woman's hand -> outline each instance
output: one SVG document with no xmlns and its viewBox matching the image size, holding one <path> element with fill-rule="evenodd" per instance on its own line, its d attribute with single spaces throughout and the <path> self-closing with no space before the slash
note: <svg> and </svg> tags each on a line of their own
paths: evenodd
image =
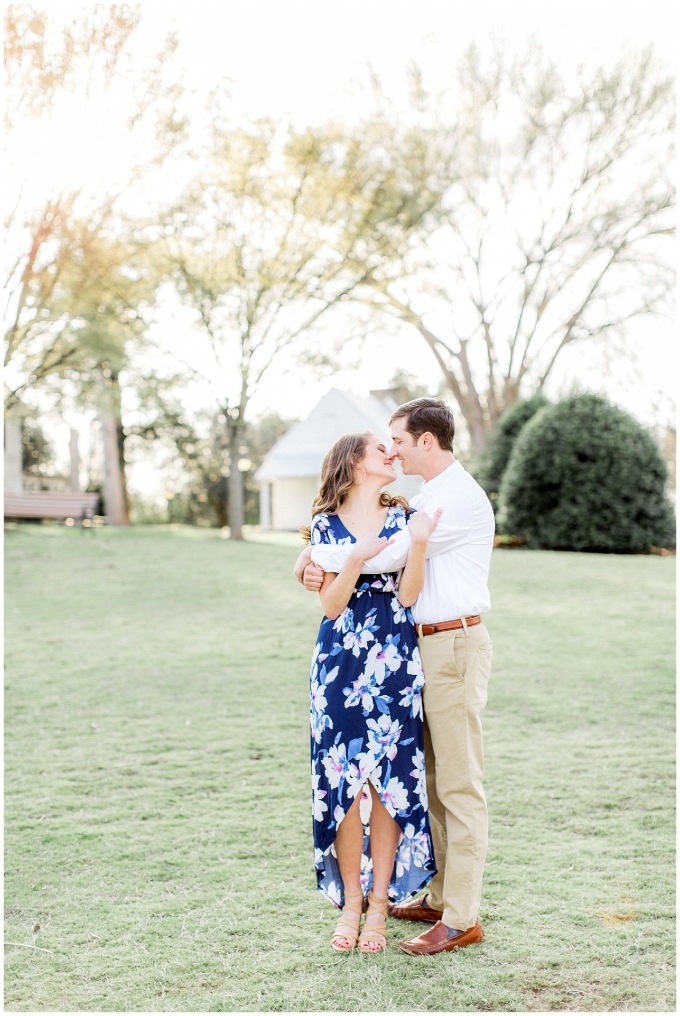
<svg viewBox="0 0 680 1016">
<path fill-rule="evenodd" d="M 352 574 L 351 581 L 352 588 L 357 577 L 365 561 L 379 553 L 385 547 L 393 542 L 393 538 L 367 536 L 362 538 L 352 545 L 347 560 L 348 572 Z M 295 566 L 296 575 L 308 591 L 321 592 L 325 579 L 326 574 L 320 566 L 313 562 L 303 564 L 302 554 Z M 331 605 L 327 604 L 328 610 L 332 610 Z M 339 589 L 333 591 L 337 595 Z M 330 583 L 326 583 L 327 590 Z"/>
<path fill-rule="evenodd" d="M 350 557 L 353 561 L 358 562 L 363 566 L 364 562 L 380 553 L 384 548 L 390 545 L 394 542 L 394 537 L 390 538 L 375 536 L 364 536 L 359 539 L 352 546 Z"/>
<path fill-rule="evenodd" d="M 339 573 L 329 572 L 325 574 L 323 584 L 319 593 L 325 615 L 334 621 L 347 606 L 354 590 L 355 584 L 361 573 L 362 566 L 366 560 L 380 552 L 383 548 L 393 541 L 384 537 L 365 536 L 356 541 L 351 547 L 346 563 L 342 567 Z"/>
<path fill-rule="evenodd" d="M 431 519 L 424 511 L 419 511 L 412 514 L 408 521 L 407 525 L 409 533 L 413 542 L 426 542 L 436 527 L 439 520 L 442 514 L 443 509 L 438 508 Z"/>
</svg>

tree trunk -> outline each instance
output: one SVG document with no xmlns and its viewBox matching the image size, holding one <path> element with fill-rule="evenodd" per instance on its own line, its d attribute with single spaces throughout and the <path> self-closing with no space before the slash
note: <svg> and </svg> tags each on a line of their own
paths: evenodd
<svg viewBox="0 0 680 1016">
<path fill-rule="evenodd" d="M 260 491 L 259 500 L 259 520 L 261 529 L 268 530 L 272 529 L 271 510 L 271 484 L 269 480 L 260 481 L 259 487 Z"/>
<path fill-rule="evenodd" d="M 118 450 L 118 459 L 120 471 L 120 477 L 122 488 L 126 516 L 129 521 L 125 524 L 129 524 L 130 507 L 126 476 L 125 463 L 125 450 L 124 446 L 125 440 L 125 436 L 121 419 L 119 414 L 116 421 L 116 434 Z M 116 388 L 119 395 L 119 391 L 116 384 Z"/>
<path fill-rule="evenodd" d="M 216 491 L 216 512 L 218 527 L 221 529 L 227 527 L 228 523 L 229 481 L 228 477 L 223 477 L 222 482 L 218 483 Z"/>
<path fill-rule="evenodd" d="M 121 399 L 117 378 L 114 377 L 106 392 L 105 409 L 99 414 L 102 426 L 104 455 L 104 498 L 106 515 L 110 525 L 130 525 L 125 475 L 124 450 L 124 437 L 121 419 Z"/>
<path fill-rule="evenodd" d="M 473 447 L 476 453 L 481 453 L 485 447 L 487 434 L 481 408 L 477 402 L 471 399 L 470 411 L 464 414 L 469 431 Z"/>
<path fill-rule="evenodd" d="M 458 358 L 463 372 L 467 397 L 465 405 L 458 402 L 467 424 L 474 449 L 477 454 L 481 453 L 484 449 L 486 441 L 486 429 L 482 406 L 474 382 L 467 355 L 467 340 L 461 340 Z"/>
<path fill-rule="evenodd" d="M 466 355 L 465 346 L 461 345 L 461 354 L 459 358 L 464 375 L 466 389 L 461 383 L 444 359 L 436 336 L 426 328 L 420 319 L 411 315 L 403 315 L 404 319 L 415 325 L 430 347 L 444 376 L 445 381 L 457 403 L 461 413 L 466 421 L 474 449 L 478 454 L 483 451 L 486 441 L 486 430 L 481 403 L 473 382 Z"/>
<path fill-rule="evenodd" d="M 70 428 L 70 483 L 72 492 L 76 492 L 80 491 L 80 461 L 78 445 L 78 433 L 74 428 Z"/>
<path fill-rule="evenodd" d="M 21 493 L 23 489 L 22 435 L 22 422 L 20 416 L 7 416 L 4 422 L 4 450 L 5 454 L 4 473 L 4 490 L 9 493 Z"/>
<path fill-rule="evenodd" d="M 239 457 L 239 447 L 241 439 L 241 421 L 233 421 L 229 427 L 229 441 L 230 463 L 229 488 L 229 516 L 230 540 L 243 540 L 242 528 L 244 521 L 243 506 L 244 502 L 243 491 L 243 475 L 238 467 Z"/>
<path fill-rule="evenodd" d="M 119 450 L 117 418 L 108 414 L 100 414 L 100 419 L 102 430 L 104 453 L 104 505 L 108 523 L 114 525 L 129 525 L 123 478 L 123 471 L 121 467 Z"/>
</svg>

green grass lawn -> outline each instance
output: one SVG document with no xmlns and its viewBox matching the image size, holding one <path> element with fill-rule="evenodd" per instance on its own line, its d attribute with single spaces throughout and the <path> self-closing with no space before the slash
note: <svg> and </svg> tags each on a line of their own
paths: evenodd
<svg viewBox="0 0 680 1016">
<path fill-rule="evenodd" d="M 494 667 L 485 717 L 490 843 L 481 914 L 485 945 L 425 959 L 405 957 L 395 943 L 423 928 L 390 920 L 388 952 L 380 956 L 336 955 L 328 945 L 337 912 L 316 892 L 312 860 L 308 728 L 308 666 L 320 613 L 317 599 L 295 584 L 290 570 L 297 551 L 292 541 L 231 544 L 213 530 L 68 530 L 61 527 L 26 526 L 6 532 L 7 585 L 6 756 L 6 1009 L 11 1010 L 273 1011 L 674 1010 L 673 558 L 495 551 L 492 568 Z"/>
</svg>

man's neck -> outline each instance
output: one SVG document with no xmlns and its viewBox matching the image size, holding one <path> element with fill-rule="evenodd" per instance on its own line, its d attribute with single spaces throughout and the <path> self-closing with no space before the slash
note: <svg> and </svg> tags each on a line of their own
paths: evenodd
<svg viewBox="0 0 680 1016">
<path fill-rule="evenodd" d="M 430 481 L 438 476 L 456 462 L 456 460 L 452 452 L 440 451 L 432 461 L 428 461 L 421 474 L 426 482 Z"/>
</svg>

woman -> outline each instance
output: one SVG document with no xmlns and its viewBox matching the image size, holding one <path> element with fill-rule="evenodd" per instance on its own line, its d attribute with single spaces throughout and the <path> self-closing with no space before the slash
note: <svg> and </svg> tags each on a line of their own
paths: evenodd
<svg viewBox="0 0 680 1016">
<path fill-rule="evenodd" d="M 319 595 L 325 612 L 312 659 L 311 692 L 312 771 L 315 860 L 319 888 L 337 906 L 344 907 L 330 944 L 337 952 L 358 949 L 371 953 L 385 949 L 387 901 L 401 902 L 427 883 L 435 872 L 426 798 L 421 693 L 423 677 L 410 608 L 422 586 L 426 543 L 439 518 L 411 512 L 405 500 L 380 491 L 397 477 L 384 444 L 372 434 L 355 434 L 339 439 L 323 461 L 321 488 L 314 503 L 312 525 L 300 531 L 312 544 L 297 562 L 296 571 L 305 566 L 317 544 L 353 544 L 348 561 L 339 573 L 326 573 Z M 389 536 L 408 524 L 413 541 L 403 574 L 361 575 L 362 565 L 390 542 Z M 359 935 L 363 909 L 367 918 Z"/>
</svg>

